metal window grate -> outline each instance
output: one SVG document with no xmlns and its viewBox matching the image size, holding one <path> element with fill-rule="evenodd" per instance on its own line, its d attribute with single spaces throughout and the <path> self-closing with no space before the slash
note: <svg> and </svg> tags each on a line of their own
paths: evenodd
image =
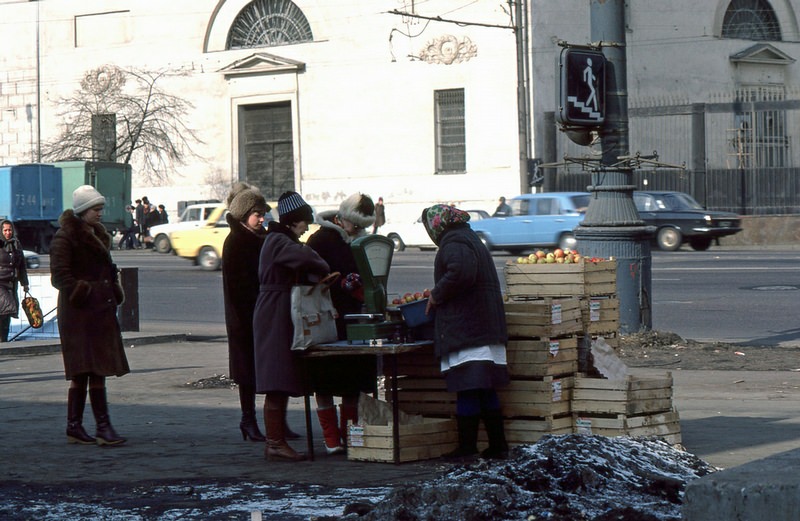
<svg viewBox="0 0 800 521">
<path fill-rule="evenodd" d="M 464 173 L 466 168 L 465 122 L 464 89 L 451 89 L 435 91 L 436 162 L 436 173 L 440 174 L 451 173 Z"/>
<path fill-rule="evenodd" d="M 781 34 L 780 25 L 774 10 L 766 0 L 731 0 L 723 19 L 722 38 L 743 39 L 758 41 L 781 41 Z"/>
<path fill-rule="evenodd" d="M 290 0 L 254 0 L 248 4 L 241 10 L 232 24 L 229 32 L 226 49 L 232 49 L 275 46 L 312 41 L 313 37 L 310 25 L 302 10 Z"/>
</svg>

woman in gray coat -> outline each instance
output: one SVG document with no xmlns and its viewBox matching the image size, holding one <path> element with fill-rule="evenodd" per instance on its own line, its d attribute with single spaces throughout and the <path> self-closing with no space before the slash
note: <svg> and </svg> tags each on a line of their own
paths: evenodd
<svg viewBox="0 0 800 521">
<path fill-rule="evenodd" d="M 291 348 L 294 331 L 291 314 L 290 288 L 297 283 L 308 282 L 308 275 L 322 277 L 330 272 L 329 265 L 312 249 L 298 241 L 313 221 L 312 208 L 295 192 L 285 192 L 278 200 L 279 221 L 273 221 L 268 224 L 268 231 L 259 259 L 259 292 L 254 312 L 253 325 L 255 348 L 256 393 L 266 394 L 264 410 L 266 433 L 265 457 L 269 460 L 282 460 L 297 461 L 305 459 L 305 455 L 296 452 L 286 443 L 285 418 L 289 396 L 301 396 L 305 391 L 305 384 L 300 366 Z"/>
<path fill-rule="evenodd" d="M 110 422 L 107 403 L 105 378 L 109 376 L 122 376 L 130 371 L 124 351 L 116 312 L 124 297 L 110 253 L 112 239 L 101 222 L 105 199 L 93 186 L 82 185 L 73 192 L 73 209 L 66 209 L 59 219 L 60 227 L 50 244 L 50 269 L 52 286 L 59 290 L 57 308 L 59 329 L 66 379 L 71 380 L 68 395 L 68 423 L 66 432 L 68 443 L 117 445 L 127 441 L 116 433 Z M 96 424 L 96 438 L 89 436 L 81 425 L 87 392 L 87 386 Z"/>
</svg>

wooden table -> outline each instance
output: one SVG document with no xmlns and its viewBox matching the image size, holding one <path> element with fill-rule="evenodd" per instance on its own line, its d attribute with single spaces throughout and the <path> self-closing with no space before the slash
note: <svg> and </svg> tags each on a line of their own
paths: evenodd
<svg viewBox="0 0 800 521">
<path fill-rule="evenodd" d="M 406 343 L 396 343 L 384 342 L 380 344 L 370 344 L 365 341 L 355 341 L 351 343 L 343 341 L 327 344 L 320 344 L 312 346 L 301 354 L 303 359 L 317 358 L 322 357 L 371 355 L 377 357 L 381 356 L 388 360 L 390 371 L 390 379 L 388 388 L 391 393 L 393 449 L 393 460 L 395 464 L 399 464 L 400 445 L 399 440 L 399 413 L 397 384 L 398 378 L 397 355 L 414 351 L 433 345 L 433 340 L 423 340 Z M 304 392 L 304 401 L 308 454 L 309 460 L 314 461 L 314 453 L 311 416 L 310 392 Z M 307 385 L 311 384 L 306 377 Z"/>
</svg>

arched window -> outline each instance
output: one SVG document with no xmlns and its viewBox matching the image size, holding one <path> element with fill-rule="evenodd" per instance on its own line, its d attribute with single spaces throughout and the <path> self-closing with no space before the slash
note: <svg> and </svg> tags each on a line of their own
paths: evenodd
<svg viewBox="0 0 800 521">
<path fill-rule="evenodd" d="M 781 41 L 781 35 L 780 26 L 775 12 L 767 0 L 731 0 L 723 19 L 722 32 L 722 38 L 728 38 L 743 39 L 761 41 Z"/>
<path fill-rule="evenodd" d="M 303 12 L 290 0 L 254 0 L 245 6 L 233 21 L 228 35 L 226 49 L 232 49 L 275 46 L 304 42 L 313 40 L 311 28 Z"/>
</svg>

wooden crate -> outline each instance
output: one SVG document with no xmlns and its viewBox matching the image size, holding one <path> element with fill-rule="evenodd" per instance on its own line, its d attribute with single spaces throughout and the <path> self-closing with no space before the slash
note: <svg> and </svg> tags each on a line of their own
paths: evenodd
<svg viewBox="0 0 800 521">
<path fill-rule="evenodd" d="M 574 432 L 578 434 L 610 436 L 655 436 L 660 437 L 671 444 L 680 444 L 682 440 L 679 415 L 675 409 L 668 411 L 649 414 L 632 416 L 621 414 L 614 416 L 592 416 L 580 414 L 574 414 Z"/>
<path fill-rule="evenodd" d="M 522 300 L 532 298 L 610 295 L 616 294 L 616 261 L 605 261 L 594 263 L 585 260 L 575 264 L 525 264 L 507 263 L 504 269 L 507 296 L 512 300 Z"/>
<path fill-rule="evenodd" d="M 448 419 L 424 418 L 421 424 L 399 425 L 399 462 L 405 462 L 436 458 L 455 449 L 458 441 L 457 428 L 455 420 Z M 388 425 L 350 425 L 348 435 L 349 443 L 347 451 L 347 460 L 385 462 L 394 462 L 394 444 L 391 424 Z"/>
<path fill-rule="evenodd" d="M 541 380 L 512 380 L 508 386 L 497 389 L 503 415 L 507 418 L 516 417 L 553 417 L 571 413 L 570 403 L 575 379 L 571 376 L 562 378 L 545 377 Z"/>
<path fill-rule="evenodd" d="M 507 347 L 507 361 L 511 378 L 539 378 L 550 376 L 574 375 L 578 369 L 578 337 L 574 335 L 558 338 L 531 339 L 509 340 Z"/>
<path fill-rule="evenodd" d="M 522 301 L 510 301 L 505 303 L 505 316 L 509 338 L 534 338 L 563 336 L 581 332 L 583 327 L 580 299 L 570 298 L 557 299 L 545 298 L 545 299 Z"/>
<path fill-rule="evenodd" d="M 673 380 L 670 372 L 661 377 L 656 376 L 644 377 L 628 375 L 625 380 L 611 380 L 600 378 L 589 378 L 578 374 L 574 380 L 572 398 L 572 412 L 582 416 L 619 414 L 630 415 L 637 415 L 671 411 L 673 407 L 672 399 L 673 393 Z"/>
<path fill-rule="evenodd" d="M 449 417 L 455 414 L 456 408 L 456 394 L 446 391 L 446 384 L 443 376 L 439 373 L 437 376 L 428 378 L 413 376 L 403 376 L 398 379 L 398 403 L 400 408 L 407 413 L 433 417 Z M 384 396 L 384 400 L 391 403 L 392 399 L 391 392 L 387 389 Z"/>
<path fill-rule="evenodd" d="M 570 414 L 557 417 L 531 418 L 520 418 L 506 419 L 504 423 L 506 440 L 511 447 L 536 443 L 545 435 L 569 434 L 573 433 L 573 420 Z M 480 427 L 478 444 L 481 451 L 488 446 L 488 438 L 482 426 Z"/>
<path fill-rule="evenodd" d="M 619 299 L 615 296 L 607 296 L 603 297 L 581 298 L 581 309 L 583 325 L 583 331 L 589 334 L 595 335 L 608 332 L 615 333 L 619 331 L 620 323 L 620 304 Z"/>
</svg>

